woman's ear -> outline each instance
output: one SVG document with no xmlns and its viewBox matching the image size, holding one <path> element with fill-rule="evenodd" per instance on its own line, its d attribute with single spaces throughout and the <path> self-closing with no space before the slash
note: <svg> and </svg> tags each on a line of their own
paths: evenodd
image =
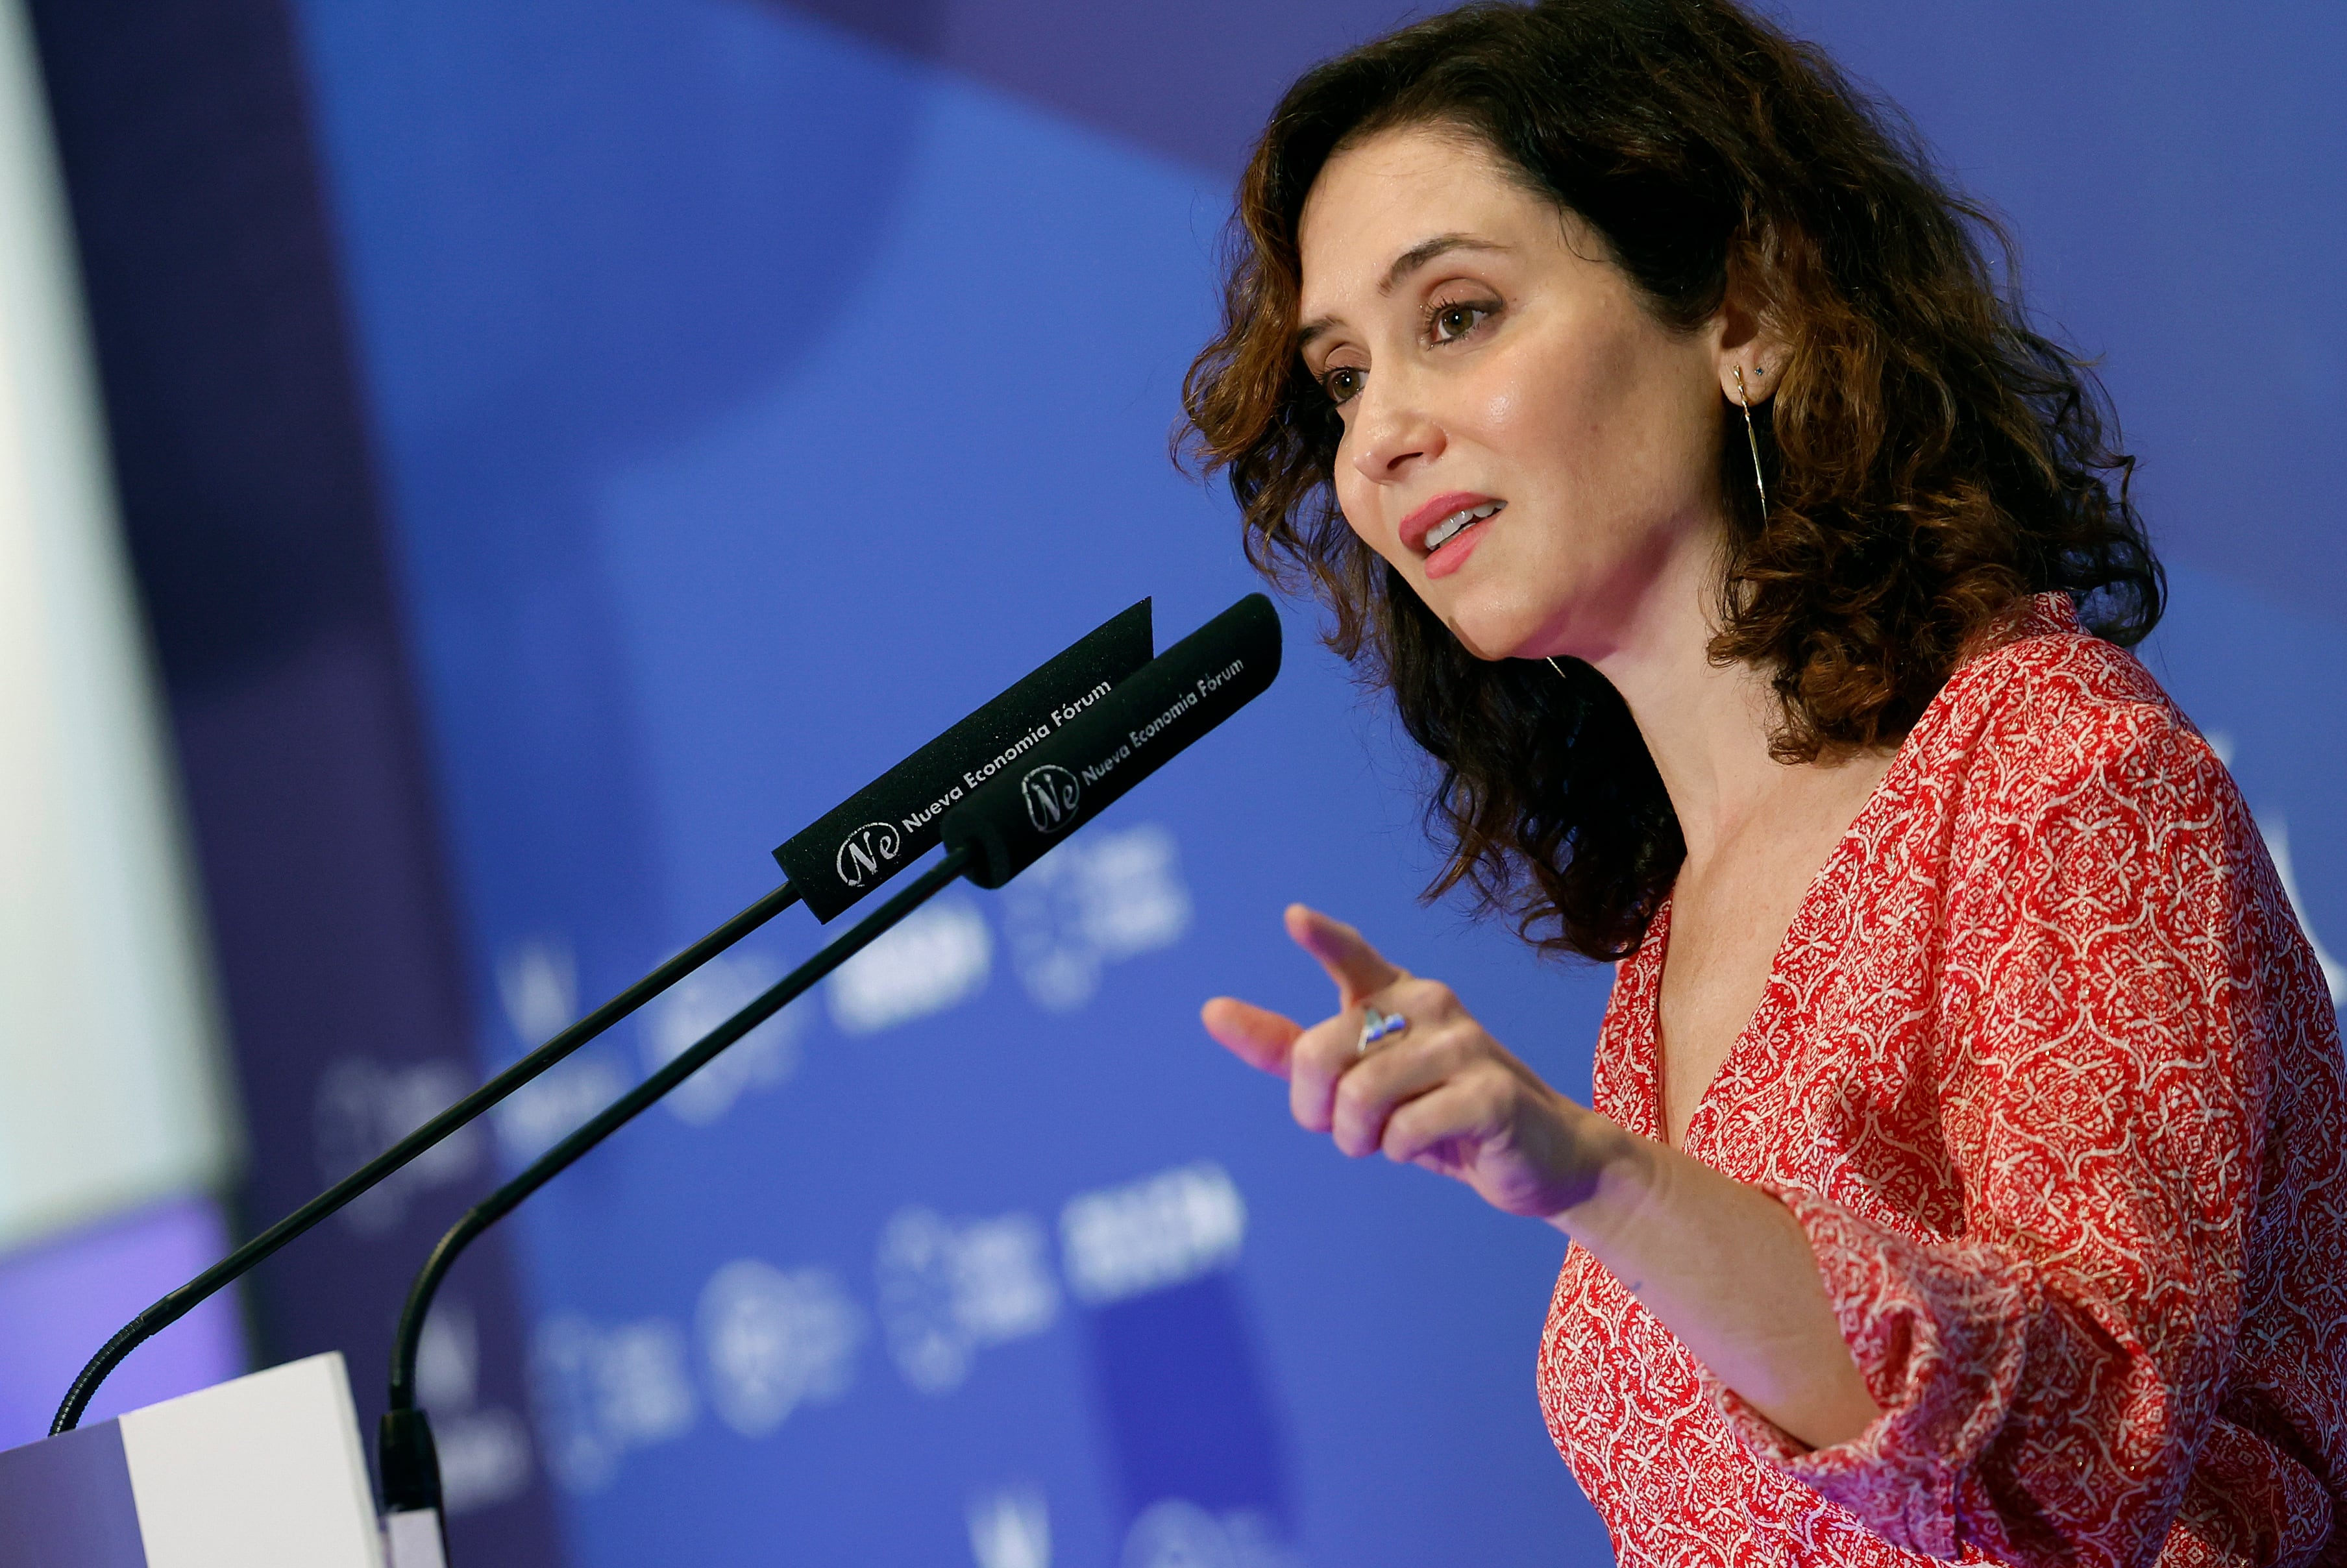
<svg viewBox="0 0 2347 1568">
<path fill-rule="evenodd" d="M 1776 393 L 1790 354 L 1767 316 L 1731 268 L 1728 286 L 1717 319 L 1720 333 L 1716 352 L 1717 375 L 1723 395 L 1730 404 L 1760 405 Z"/>
</svg>

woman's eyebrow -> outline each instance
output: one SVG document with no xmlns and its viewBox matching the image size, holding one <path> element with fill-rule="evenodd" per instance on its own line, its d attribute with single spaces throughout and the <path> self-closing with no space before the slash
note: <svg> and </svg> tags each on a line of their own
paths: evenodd
<svg viewBox="0 0 2347 1568">
<path fill-rule="evenodd" d="M 1510 247 L 1469 234 L 1453 232 L 1436 236 L 1424 241 L 1404 252 L 1392 262 L 1379 286 L 1380 294 L 1389 294 L 1409 273 L 1439 256 L 1456 250 L 1502 251 Z"/>
<path fill-rule="evenodd" d="M 1389 294 L 1409 274 L 1442 254 L 1460 250 L 1505 251 L 1511 247 L 1469 234 L 1455 232 L 1434 236 L 1417 244 L 1395 259 L 1378 286 L 1379 294 Z M 1323 316 L 1304 324 L 1299 330 L 1296 345 L 1298 353 L 1338 323 L 1336 317 Z"/>
</svg>

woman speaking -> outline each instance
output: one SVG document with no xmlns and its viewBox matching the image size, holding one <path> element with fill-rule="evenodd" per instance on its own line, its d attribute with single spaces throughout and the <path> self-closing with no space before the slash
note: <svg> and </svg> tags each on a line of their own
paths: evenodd
<svg viewBox="0 0 2347 1568">
<path fill-rule="evenodd" d="M 1459 10 L 1316 68 L 1282 101 L 1245 173 L 1221 333 L 1193 367 L 1185 400 L 1197 457 L 1229 478 L 1256 564 L 1326 602 L 1335 647 L 1383 683 L 1431 764 L 1428 819 L 1449 857 L 1434 891 L 1464 887 L 1543 948 L 1617 962 L 1587 1110 L 1542 1084 L 1440 982 L 1410 975 L 1337 919 L 1293 907 L 1288 932 L 1336 980 L 1338 1011 L 1309 1028 L 1232 998 L 1204 1009 L 1214 1038 L 1288 1082 L 1295 1118 L 1348 1153 L 1418 1163 L 1570 1236 L 1537 1368 L 1551 1434 L 1631 1563 L 1900 1564 L 1925 1558 L 2038 1564 L 2347 1563 L 2347 1079 L 2332 1006 L 2246 808 L 2212 750 L 2127 650 L 2153 628 L 2164 594 L 2096 382 L 2000 284 L 1995 231 L 1830 64 L 1722 0 L 1555 0 Z"/>
</svg>

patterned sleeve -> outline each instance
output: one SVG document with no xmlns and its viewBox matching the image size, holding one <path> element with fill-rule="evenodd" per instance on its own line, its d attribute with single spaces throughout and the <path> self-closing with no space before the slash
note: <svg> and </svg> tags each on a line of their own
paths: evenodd
<svg viewBox="0 0 2347 1568">
<path fill-rule="evenodd" d="M 2197 1459 L 2211 1435 L 2236 1328 L 2263 1139 L 2273 1014 L 2312 966 L 2251 820 L 2208 746 L 2171 712 L 2146 702 L 2104 710 L 2045 746 L 1992 766 L 1983 825 L 1951 889 L 1941 976 L 1940 1121 L 1966 1195 L 1965 1234 L 1951 1240 L 1896 1233 L 1815 1192 L 1778 1191 L 1806 1229 L 1846 1339 L 1883 1415 L 1853 1441 L 1809 1450 L 1715 1383 L 1727 1419 L 1751 1450 L 1910 1551 L 1952 1560 L 1968 1545 L 2012 1564 L 2150 1564 L 2161 1553 Z"/>
</svg>

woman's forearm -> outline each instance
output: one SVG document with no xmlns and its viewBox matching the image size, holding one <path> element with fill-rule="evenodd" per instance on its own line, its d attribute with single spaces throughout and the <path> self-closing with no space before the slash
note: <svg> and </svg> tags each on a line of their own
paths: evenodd
<svg viewBox="0 0 2347 1568">
<path fill-rule="evenodd" d="M 1830 1447 L 1855 1438 L 1881 1414 L 1840 1331 L 1806 1235 L 1795 1217 L 1772 1194 L 1719 1173 L 1686 1154 L 1582 1111 L 1590 1122 L 1580 1132 L 1604 1151 L 1587 1196 L 1549 1219 L 1602 1263 L 1726 1385 L 1777 1426 L 1812 1448 Z"/>
</svg>

